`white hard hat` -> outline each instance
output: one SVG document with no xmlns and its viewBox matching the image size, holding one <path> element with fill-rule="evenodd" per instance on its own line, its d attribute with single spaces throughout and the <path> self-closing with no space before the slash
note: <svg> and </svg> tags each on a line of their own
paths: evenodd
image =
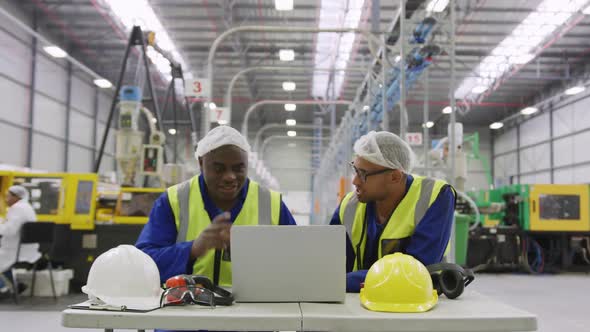
<svg viewBox="0 0 590 332">
<path fill-rule="evenodd" d="M 100 255 L 93 263 L 89 272 L 87 283 L 81 290 L 92 298 L 97 298 L 109 306 L 123 306 L 128 309 L 143 310 L 149 310 L 159 308 L 161 295 L 163 291 L 160 286 L 159 270 L 152 258 L 132 245 L 120 245 Z"/>
<path fill-rule="evenodd" d="M 237 130 L 227 125 L 222 125 L 212 129 L 198 142 L 197 149 L 195 153 L 195 158 L 197 159 L 214 150 L 222 146 L 229 145 L 233 145 L 248 153 L 250 153 L 251 148 L 245 137 Z"/>
</svg>

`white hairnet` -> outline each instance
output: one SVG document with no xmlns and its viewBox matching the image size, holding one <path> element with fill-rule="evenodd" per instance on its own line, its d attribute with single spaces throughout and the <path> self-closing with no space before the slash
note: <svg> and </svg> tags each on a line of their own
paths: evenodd
<svg viewBox="0 0 590 332">
<path fill-rule="evenodd" d="M 221 125 L 209 131 L 204 138 L 203 138 L 198 142 L 197 149 L 195 153 L 195 158 L 199 158 L 216 149 L 222 146 L 229 145 L 233 145 L 249 153 L 250 151 L 250 146 L 245 137 L 235 129 L 229 126 Z"/>
<path fill-rule="evenodd" d="M 411 172 L 413 165 L 414 154 L 409 145 L 398 136 L 392 133 L 384 131 L 377 132 L 371 131 L 357 140 L 354 145 L 354 151 L 357 156 L 375 164 L 392 169 L 398 169 L 406 173 Z"/>
<path fill-rule="evenodd" d="M 29 194 L 27 190 L 27 189 L 22 186 L 18 185 L 14 185 L 14 186 L 9 187 L 8 191 L 15 196 L 16 196 L 21 199 L 26 200 L 28 200 Z"/>
</svg>

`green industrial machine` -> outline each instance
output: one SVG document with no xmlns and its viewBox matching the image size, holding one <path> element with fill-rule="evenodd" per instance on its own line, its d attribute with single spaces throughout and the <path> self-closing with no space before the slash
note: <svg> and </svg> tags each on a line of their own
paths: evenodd
<svg viewBox="0 0 590 332">
<path fill-rule="evenodd" d="M 472 227 L 469 236 L 466 265 L 472 267 L 476 266 L 482 270 L 523 270 L 530 273 L 553 272 L 572 269 L 572 267 L 590 264 L 590 185 L 524 184 L 517 184 L 486 190 L 481 190 L 468 193 L 477 207 L 477 212 L 467 204 L 458 203 L 457 209 L 459 213 L 471 216 L 474 221 L 479 213 L 479 224 L 483 227 Z"/>
</svg>

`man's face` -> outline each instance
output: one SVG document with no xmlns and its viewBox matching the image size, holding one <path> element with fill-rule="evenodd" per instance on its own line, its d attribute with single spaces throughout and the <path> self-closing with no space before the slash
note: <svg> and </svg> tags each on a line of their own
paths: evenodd
<svg viewBox="0 0 590 332">
<path fill-rule="evenodd" d="M 209 194 L 214 200 L 225 201 L 232 201 L 236 198 L 243 187 L 247 178 L 248 162 L 247 153 L 236 146 L 230 145 L 226 145 L 214 150 L 199 158 L 199 163 Z"/>
<path fill-rule="evenodd" d="M 20 200 L 20 198 L 14 195 L 9 191 L 6 196 L 6 202 L 9 207 L 13 205 Z"/>
<path fill-rule="evenodd" d="M 360 157 L 356 157 L 352 164 L 357 171 L 353 179 L 353 184 L 356 188 L 356 196 L 361 203 L 382 200 L 386 198 L 395 190 L 399 190 L 399 185 L 402 173 L 398 170 L 388 169 L 382 166 L 374 164 Z M 370 175 L 373 173 L 379 173 L 377 174 Z"/>
</svg>

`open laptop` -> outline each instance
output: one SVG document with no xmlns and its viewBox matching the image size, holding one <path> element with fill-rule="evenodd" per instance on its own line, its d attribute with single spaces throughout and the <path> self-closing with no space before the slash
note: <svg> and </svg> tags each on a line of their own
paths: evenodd
<svg viewBox="0 0 590 332">
<path fill-rule="evenodd" d="M 232 226 L 231 234 L 232 291 L 237 302 L 344 302 L 346 289 L 346 251 L 345 228 L 341 226 L 318 226 Z"/>
</svg>

